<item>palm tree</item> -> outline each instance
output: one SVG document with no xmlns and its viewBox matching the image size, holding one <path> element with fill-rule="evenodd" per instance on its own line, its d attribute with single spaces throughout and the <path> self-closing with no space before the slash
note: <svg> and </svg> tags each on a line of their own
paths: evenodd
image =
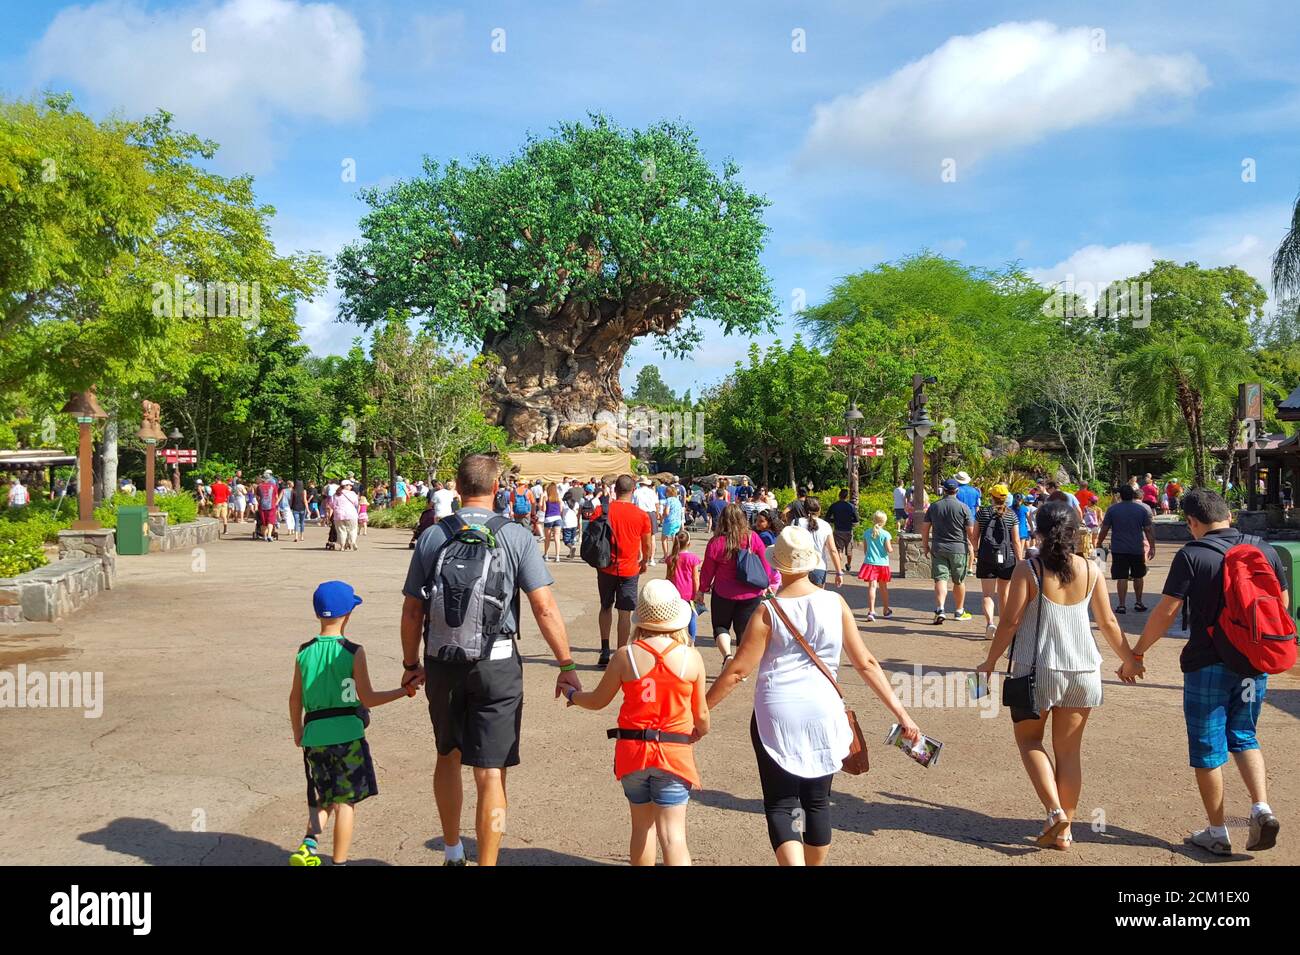
<svg viewBox="0 0 1300 955">
<path fill-rule="evenodd" d="M 1208 487 L 1206 460 L 1206 413 L 1222 404 L 1248 370 L 1244 356 L 1235 350 L 1216 347 L 1196 335 L 1181 333 L 1153 341 L 1132 352 L 1121 362 L 1120 371 L 1128 382 L 1133 403 L 1143 414 L 1149 424 L 1168 431 L 1181 420 L 1186 429 L 1193 457 L 1195 487 Z"/>
<path fill-rule="evenodd" d="M 1298 195 L 1293 209 L 1290 228 L 1284 236 L 1274 254 L 1272 262 L 1272 281 L 1275 295 L 1280 299 L 1285 299 L 1300 293 L 1300 195 Z"/>
</svg>

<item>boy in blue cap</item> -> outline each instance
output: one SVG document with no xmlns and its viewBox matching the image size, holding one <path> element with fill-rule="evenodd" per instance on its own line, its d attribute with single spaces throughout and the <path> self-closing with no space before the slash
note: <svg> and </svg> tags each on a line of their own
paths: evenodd
<svg viewBox="0 0 1300 955">
<path fill-rule="evenodd" d="M 348 583 L 335 580 L 319 584 L 312 599 L 319 622 L 319 636 L 299 647 L 288 706 L 296 745 L 302 746 L 307 785 L 308 831 L 299 847 L 290 855 L 290 866 L 320 866 L 316 842 L 330 813 L 334 813 L 333 864 L 345 866 L 353 833 L 354 805 L 378 792 L 372 760 L 364 733 L 369 718 L 365 710 L 416 693 L 416 681 L 395 690 L 375 691 L 371 685 L 363 648 L 343 636 L 351 613 L 362 601 Z"/>
</svg>

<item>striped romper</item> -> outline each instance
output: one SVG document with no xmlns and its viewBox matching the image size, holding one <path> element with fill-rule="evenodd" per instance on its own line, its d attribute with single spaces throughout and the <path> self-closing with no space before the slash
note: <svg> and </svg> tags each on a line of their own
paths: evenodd
<svg viewBox="0 0 1300 955">
<path fill-rule="evenodd" d="M 1089 604 L 1099 576 L 1092 561 L 1086 561 L 1090 584 L 1083 599 L 1074 604 L 1062 605 L 1042 596 L 1042 621 L 1039 635 L 1035 682 L 1035 701 L 1038 712 L 1045 716 L 1052 707 L 1092 708 L 1101 705 L 1103 696 L 1101 674 L 1102 658 L 1091 631 Z M 1040 602 L 1032 597 L 1025 609 L 1011 649 L 1012 677 L 1022 677 L 1030 672 Z M 1041 573 L 1041 563 L 1035 561 L 1033 568 Z"/>
</svg>

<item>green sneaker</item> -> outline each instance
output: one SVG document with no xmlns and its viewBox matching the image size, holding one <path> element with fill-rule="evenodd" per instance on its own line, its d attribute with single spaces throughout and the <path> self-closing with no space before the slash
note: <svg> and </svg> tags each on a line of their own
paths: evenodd
<svg viewBox="0 0 1300 955">
<path fill-rule="evenodd" d="M 953 619 L 957 621 L 966 621 L 972 619 L 972 615 L 963 609 L 954 614 Z"/>
<path fill-rule="evenodd" d="M 302 843 L 289 857 L 289 862 L 290 866 L 321 866 L 322 864 L 320 857 L 316 855 L 307 847 L 306 843 Z"/>
</svg>

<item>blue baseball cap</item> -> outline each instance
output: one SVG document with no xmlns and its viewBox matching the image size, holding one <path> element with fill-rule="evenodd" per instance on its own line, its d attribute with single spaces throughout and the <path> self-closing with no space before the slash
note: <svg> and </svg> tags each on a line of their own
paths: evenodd
<svg viewBox="0 0 1300 955">
<path fill-rule="evenodd" d="M 350 614 L 362 601 L 350 584 L 336 579 L 319 584 L 313 595 L 313 603 L 316 616 L 320 618 L 337 618 Z"/>
<path fill-rule="evenodd" d="M 960 487 L 959 482 L 952 478 L 950 478 L 944 481 L 943 486 L 944 490 L 955 490 Z"/>
</svg>

